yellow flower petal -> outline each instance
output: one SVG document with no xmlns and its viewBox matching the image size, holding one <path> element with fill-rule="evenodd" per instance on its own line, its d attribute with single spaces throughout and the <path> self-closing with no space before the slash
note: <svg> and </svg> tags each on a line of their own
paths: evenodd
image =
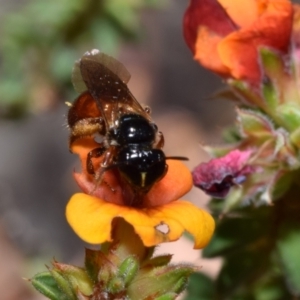
<svg viewBox="0 0 300 300">
<path fill-rule="evenodd" d="M 88 243 L 97 244 L 112 240 L 111 235 L 113 218 L 121 217 L 133 226 L 135 231 L 141 238 L 145 246 L 149 247 L 164 242 L 174 241 L 180 238 L 184 231 L 187 231 L 193 235 L 195 240 L 195 244 L 194 248 L 202 248 L 207 245 L 213 233 L 215 225 L 212 217 L 206 212 L 186 201 L 179 200 L 160 206 L 152 208 L 142 208 L 140 209 L 113 204 L 92 196 L 86 194 L 78 193 L 73 196 L 67 205 L 66 214 L 69 223 L 78 236 Z"/>
</svg>

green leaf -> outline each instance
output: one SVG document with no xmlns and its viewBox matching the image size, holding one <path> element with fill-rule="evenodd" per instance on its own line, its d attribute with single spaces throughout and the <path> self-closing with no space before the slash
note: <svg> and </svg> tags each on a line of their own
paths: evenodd
<svg viewBox="0 0 300 300">
<path fill-rule="evenodd" d="M 7 77 L 9 78 L 1 78 L 0 87 L 0 91 L 1 95 L 3 95 L 0 100 L 0 104 L 3 105 L 12 105 L 16 103 L 21 103 L 22 101 L 25 105 L 25 98 L 23 94 L 22 93 L 25 87 L 23 83 L 17 78 L 11 78 Z"/>
<path fill-rule="evenodd" d="M 194 268 L 184 265 L 178 265 L 174 266 L 167 266 L 155 268 L 148 271 L 144 270 L 137 275 L 127 289 L 129 298 L 132 300 L 149 299 L 153 299 L 155 297 L 159 297 L 168 294 L 176 293 L 177 295 L 183 291 L 186 286 L 189 276 L 194 272 Z"/>
<path fill-rule="evenodd" d="M 70 78 L 70 66 L 72 66 L 74 62 L 77 58 L 76 53 L 73 48 L 62 47 L 61 45 L 57 45 L 56 48 L 52 47 L 52 48 L 49 66 L 49 70 L 52 74 L 53 77 L 60 81 L 67 82 Z"/>
<path fill-rule="evenodd" d="M 229 87 L 225 87 L 213 93 L 209 98 L 209 100 L 219 99 L 223 99 L 239 103 L 242 101 L 241 97 L 240 97 Z"/>
<path fill-rule="evenodd" d="M 73 290 L 77 291 L 78 289 L 82 294 L 87 295 L 91 295 L 93 292 L 93 283 L 87 273 L 85 269 L 77 267 L 70 265 L 54 262 L 53 265 L 54 269 L 58 271 L 61 275 L 62 274 L 65 279 L 67 279 L 71 286 Z"/>
<path fill-rule="evenodd" d="M 89 29 L 89 33 L 92 35 L 91 39 L 93 43 L 91 44 L 96 45 L 101 45 L 101 51 L 106 52 L 104 53 L 109 53 L 112 55 L 116 55 L 117 51 L 117 50 L 122 39 L 120 33 L 116 27 L 110 22 L 106 19 L 100 18 L 101 19 L 96 19 L 91 21 L 91 25 Z"/>
<path fill-rule="evenodd" d="M 259 280 L 256 284 L 253 290 L 253 292 L 255 300 L 267 300 L 282 299 L 282 300 L 286 299 L 290 299 L 293 297 L 292 296 L 288 291 L 285 284 L 284 279 L 280 274 L 277 274 L 276 270 L 270 270 L 270 272 L 266 273 L 264 277 Z"/>
<path fill-rule="evenodd" d="M 174 300 L 176 299 L 178 295 L 175 293 L 167 293 L 167 294 L 154 298 L 154 300 Z"/>
<path fill-rule="evenodd" d="M 276 111 L 276 115 L 277 117 L 281 122 L 282 126 L 286 129 L 290 131 L 293 131 L 298 129 L 300 125 L 300 107 L 298 104 L 294 103 L 285 103 L 283 104 L 278 106 Z"/>
<path fill-rule="evenodd" d="M 101 267 L 107 260 L 104 255 L 100 250 L 97 250 L 85 249 L 85 267 L 90 278 L 95 282 L 97 282 L 98 278 L 98 275 Z"/>
<path fill-rule="evenodd" d="M 264 82 L 262 88 L 262 92 L 268 108 L 268 110 L 275 111 L 276 108 L 279 102 L 278 92 L 271 81 L 268 80 Z"/>
<path fill-rule="evenodd" d="M 262 65 L 262 71 L 264 72 L 264 76 L 265 82 L 263 90 L 264 95 L 267 105 L 264 110 L 272 114 L 280 103 L 286 103 L 290 102 L 299 103 L 299 95 L 297 83 L 296 84 L 297 80 L 294 79 L 292 73 L 292 67 L 286 63 L 285 58 L 281 53 L 270 48 L 260 48 L 260 54 Z"/>
<path fill-rule="evenodd" d="M 281 79 L 286 75 L 284 74 L 286 69 L 282 57 L 279 53 L 268 48 L 261 48 L 259 52 L 260 53 L 261 61 L 263 66 L 263 70 L 268 78 L 272 78 L 270 79 L 276 83 L 278 82 L 276 81 Z"/>
<path fill-rule="evenodd" d="M 129 5 L 128 1 L 118 0 L 110 0 L 108 1 L 104 1 L 104 4 L 103 8 L 106 14 L 107 14 L 121 27 L 127 31 L 131 32 L 132 31 L 139 27 L 138 24 L 138 16 L 135 10 L 142 4 L 135 1 L 136 8 L 134 5 Z"/>
<path fill-rule="evenodd" d="M 239 186 L 235 186 L 233 187 L 232 187 L 229 193 L 224 200 L 223 213 L 225 214 L 235 209 L 236 208 L 240 207 L 241 203 L 243 199 L 243 189 Z"/>
<path fill-rule="evenodd" d="M 282 263 L 284 272 L 286 276 L 287 281 L 291 287 L 293 292 L 299 296 L 300 294 L 300 261 L 299 257 L 300 249 L 300 223 L 287 223 L 281 228 L 279 241 L 277 243 L 278 252 L 280 256 Z"/>
<path fill-rule="evenodd" d="M 282 196 L 288 191 L 291 186 L 293 182 L 293 179 L 295 175 L 295 172 L 290 172 L 292 171 L 287 172 L 283 171 L 279 171 L 276 175 L 273 181 L 270 186 L 269 191 L 270 195 L 270 199 L 275 200 L 279 199 Z"/>
<path fill-rule="evenodd" d="M 254 243 L 258 240 L 267 238 L 270 230 L 270 224 L 268 223 L 269 213 L 269 209 L 266 207 L 255 208 L 247 207 L 236 211 L 237 217 L 225 217 L 217 224 L 215 233 L 210 243 L 203 251 L 203 256 L 210 258 L 226 254 L 235 249 L 246 246 L 251 243 Z"/>
<path fill-rule="evenodd" d="M 139 265 L 138 258 L 137 260 L 134 256 L 130 256 L 126 258 L 121 264 L 118 271 L 118 275 L 122 277 L 126 286 L 133 280 L 137 273 L 139 269 Z"/>
<path fill-rule="evenodd" d="M 119 276 L 115 275 L 109 282 L 106 287 L 108 292 L 114 294 L 115 294 L 119 293 L 125 289 L 125 282 L 123 278 Z"/>
<path fill-rule="evenodd" d="M 256 141 L 260 143 L 272 137 L 273 136 L 274 128 L 272 123 L 268 118 L 268 117 L 256 111 L 250 110 L 240 109 L 237 111 L 238 115 L 238 120 L 239 124 L 242 134 L 248 137 L 256 138 L 255 139 Z"/>
<path fill-rule="evenodd" d="M 290 135 L 290 139 L 293 144 L 298 147 L 299 150 L 300 146 L 300 128 L 297 128 L 297 129 L 293 131 Z"/>
<path fill-rule="evenodd" d="M 244 102 L 248 102 L 248 106 L 249 104 L 252 106 L 257 106 L 258 108 L 262 108 L 266 107 L 266 104 L 264 100 L 258 92 L 249 85 L 246 81 L 229 79 L 227 82 L 233 89 L 237 94 L 241 96 Z"/>
<path fill-rule="evenodd" d="M 231 144 L 235 143 L 236 144 L 241 141 L 242 138 L 240 133 L 237 127 L 236 126 L 232 126 L 230 127 L 225 128 L 223 132 L 222 133 L 222 141 L 223 139 L 226 144 Z"/>
<path fill-rule="evenodd" d="M 230 299 L 231 294 L 237 290 L 243 287 L 247 287 L 248 292 L 251 288 L 250 285 L 253 284 L 253 281 L 257 280 L 262 273 L 266 271 L 269 266 L 270 260 L 270 253 L 268 247 L 259 247 L 258 244 L 256 248 L 242 249 L 238 251 L 232 252 L 226 258 L 224 262 L 223 266 L 217 279 L 216 286 L 217 293 L 225 298 L 228 297 Z"/>
<path fill-rule="evenodd" d="M 166 255 L 157 256 L 155 257 L 150 259 L 143 262 L 141 267 L 143 268 L 146 267 L 157 267 L 166 265 L 171 261 L 172 257 L 172 255 L 170 254 Z M 192 241 L 193 237 L 191 236 L 190 236 Z"/>
<path fill-rule="evenodd" d="M 260 48 L 260 54 L 265 81 L 263 85 L 263 91 L 264 99 L 266 103 L 265 111 L 272 115 L 281 103 L 289 101 L 294 98 L 298 94 L 292 91 L 296 89 L 290 89 L 290 84 L 286 84 L 293 79 L 289 77 L 288 72 L 286 72 L 286 65 L 282 57 L 279 53 L 268 48 Z"/>
<path fill-rule="evenodd" d="M 52 300 L 68 300 L 72 299 L 65 294 L 58 285 L 57 283 L 51 274 L 51 273 L 47 271 L 48 272 L 43 272 L 38 274 L 33 277 L 30 281 L 36 290 L 37 290 L 42 294 L 48 298 Z"/>
<path fill-rule="evenodd" d="M 213 299 L 214 289 L 215 291 L 214 284 L 211 278 L 202 273 L 195 273 L 190 276 L 189 283 L 187 289 L 187 296 L 184 300 L 209 300 Z"/>
<path fill-rule="evenodd" d="M 54 269 L 53 268 L 50 272 L 52 276 L 57 283 L 59 287 L 68 298 L 68 299 L 72 300 L 76 300 L 76 296 L 71 284 L 65 276 L 61 272 Z"/>
</svg>

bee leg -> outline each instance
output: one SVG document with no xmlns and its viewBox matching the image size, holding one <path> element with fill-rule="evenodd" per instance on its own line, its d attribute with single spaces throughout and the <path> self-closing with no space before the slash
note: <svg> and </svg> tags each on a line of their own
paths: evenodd
<svg viewBox="0 0 300 300">
<path fill-rule="evenodd" d="M 103 179 L 103 183 L 107 185 L 114 194 L 116 191 L 117 190 L 113 188 L 109 183 L 104 180 Z"/>
<path fill-rule="evenodd" d="M 154 148 L 158 149 L 162 149 L 164 145 L 164 137 L 161 131 L 158 131 L 156 135 L 155 142 L 153 146 L 154 146 Z"/>
<path fill-rule="evenodd" d="M 95 175 L 95 172 L 94 167 L 92 162 L 92 158 L 97 158 L 101 156 L 102 156 L 106 149 L 104 148 L 106 147 L 100 147 L 92 150 L 88 153 L 87 158 L 86 164 L 87 172 L 90 174 Z"/>
<path fill-rule="evenodd" d="M 117 191 L 116 190 L 106 182 L 102 180 L 103 175 L 107 170 L 112 168 L 113 166 L 114 168 L 113 160 L 115 156 L 117 150 L 116 146 L 112 146 L 107 149 L 108 148 L 102 147 L 96 148 L 89 152 L 87 160 L 87 168 L 94 176 L 95 181 L 95 185 L 92 191 L 91 190 L 92 195 L 93 193 L 101 183 L 105 183 L 111 190 L 113 192 Z M 102 156 L 104 153 L 104 156 L 100 166 L 96 173 L 92 164 L 92 158 Z"/>
<path fill-rule="evenodd" d="M 109 169 L 111 169 L 115 167 L 114 160 L 115 157 L 117 152 L 117 147 L 115 146 L 110 146 L 107 150 L 107 147 L 104 152 L 104 156 L 102 161 L 100 167 L 95 175 L 96 186 L 98 186 L 101 182 L 102 177 L 105 171 Z M 105 183 L 114 193 L 115 191 L 116 190 L 112 187 L 106 182 Z"/>
<path fill-rule="evenodd" d="M 93 190 L 89 193 L 93 194 L 95 191 L 99 186 L 99 185 L 103 183 L 104 184 L 109 187 L 112 192 L 115 193 L 116 191 L 109 183 L 104 180 L 103 181 L 103 176 L 107 168 L 103 167 L 100 167 L 98 171 L 95 174 L 95 184 Z"/>
</svg>

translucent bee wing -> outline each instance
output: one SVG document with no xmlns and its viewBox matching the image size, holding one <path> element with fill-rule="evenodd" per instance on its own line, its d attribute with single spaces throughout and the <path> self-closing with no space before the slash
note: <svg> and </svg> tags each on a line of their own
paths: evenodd
<svg viewBox="0 0 300 300">
<path fill-rule="evenodd" d="M 81 72 L 81 63 L 83 62 L 90 61 L 96 63 L 105 67 L 115 74 L 124 84 L 128 83 L 131 77 L 129 72 L 124 65 L 114 58 L 101 52 L 96 49 L 94 49 L 89 52 L 87 52 L 83 55 L 81 59 L 77 60 L 74 65 L 72 75 L 72 82 L 76 92 L 81 93 L 89 89 L 88 88 L 85 82 Z"/>
<path fill-rule="evenodd" d="M 74 65 L 72 73 L 72 81 L 75 91 L 80 94 L 86 91 L 87 91 L 87 87 L 84 81 L 83 80 L 80 69 L 80 60 L 77 60 Z"/>
<path fill-rule="evenodd" d="M 130 75 L 126 68 L 117 60 L 97 50 L 93 50 L 90 52 L 85 53 L 81 59 L 75 63 L 73 74 L 73 83 L 76 90 L 80 93 L 87 91 L 90 93 L 95 100 L 108 129 L 111 128 L 117 127 L 118 121 L 122 114 L 131 113 L 142 114 L 145 118 L 150 119 L 149 115 L 131 93 L 127 86 L 127 82 L 130 80 Z"/>
</svg>

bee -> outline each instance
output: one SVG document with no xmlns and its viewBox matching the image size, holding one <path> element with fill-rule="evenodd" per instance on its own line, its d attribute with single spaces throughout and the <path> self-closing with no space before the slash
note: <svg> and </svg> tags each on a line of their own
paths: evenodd
<svg viewBox="0 0 300 300">
<path fill-rule="evenodd" d="M 86 52 L 76 63 L 73 70 L 72 79 L 75 89 L 80 95 L 74 102 L 68 113 L 68 124 L 70 128 L 70 149 L 75 140 L 85 137 L 98 135 L 102 137 L 98 147 L 89 152 L 86 159 L 88 173 L 94 175 L 99 183 L 103 175 L 108 170 L 117 170 L 122 178 L 132 189 L 134 195 L 133 206 L 140 196 L 146 194 L 153 186 L 157 182 L 163 178 L 169 168 L 166 162 L 167 158 L 162 150 L 164 143 L 163 135 L 152 121 L 150 115 L 150 111 L 148 107 L 143 108 L 132 94 L 127 86 L 130 76 L 126 68 L 117 60 L 97 50 Z M 100 166 L 96 171 L 92 159 L 103 156 Z"/>
</svg>

